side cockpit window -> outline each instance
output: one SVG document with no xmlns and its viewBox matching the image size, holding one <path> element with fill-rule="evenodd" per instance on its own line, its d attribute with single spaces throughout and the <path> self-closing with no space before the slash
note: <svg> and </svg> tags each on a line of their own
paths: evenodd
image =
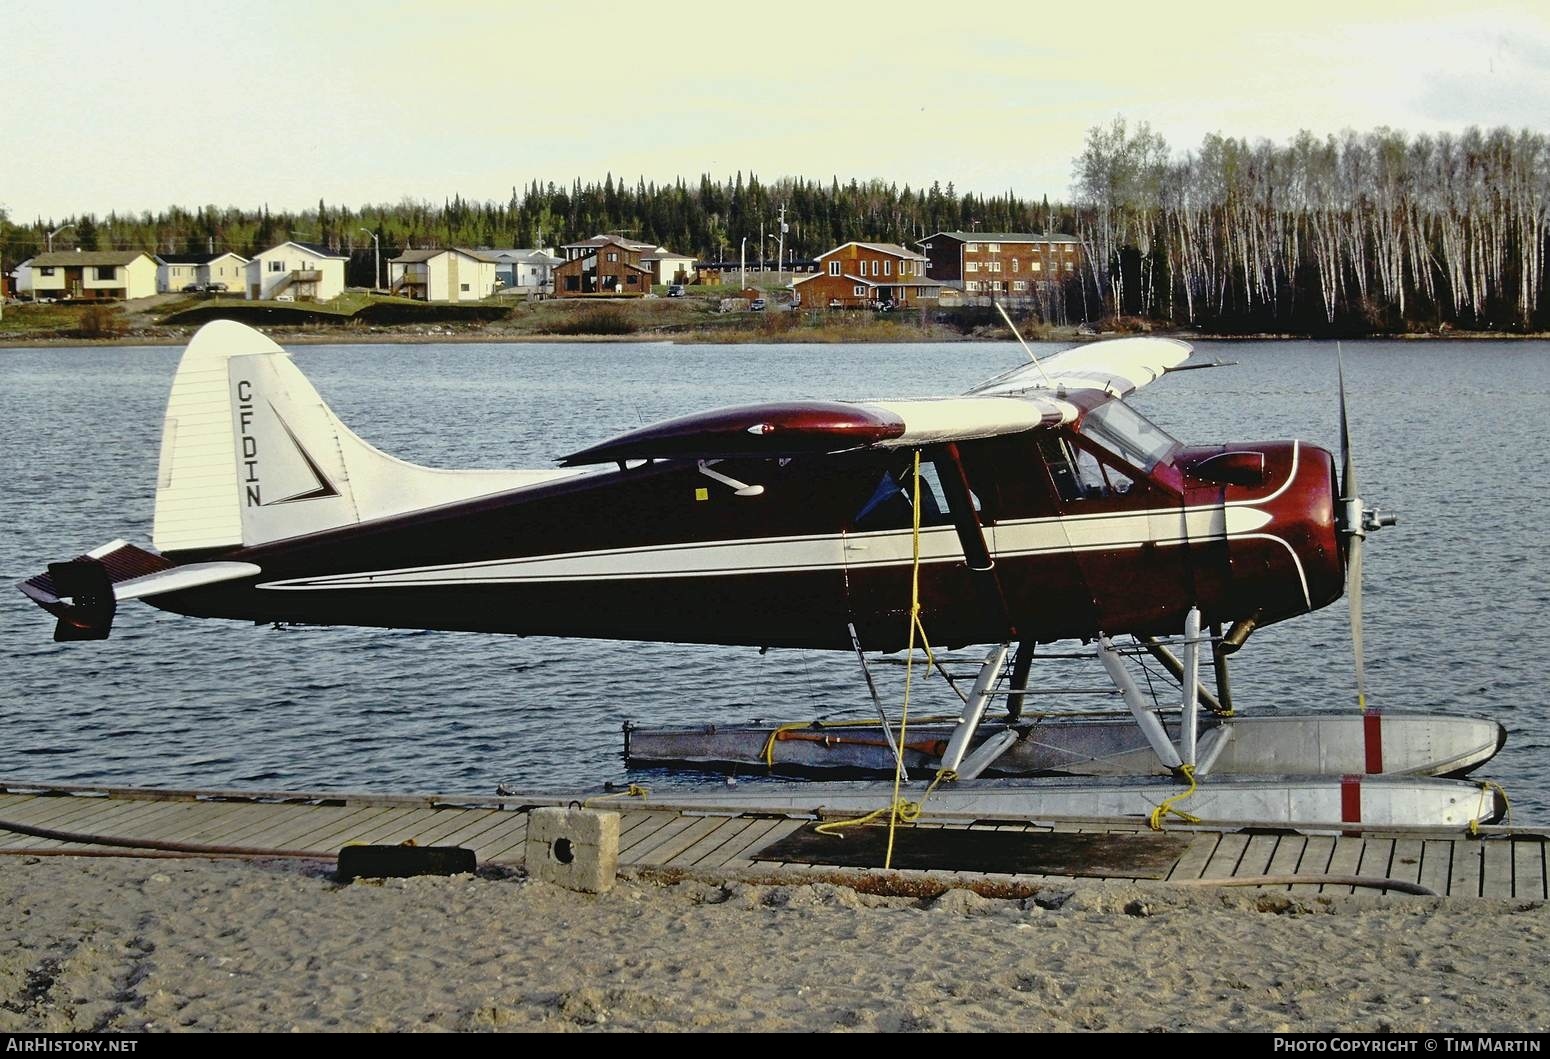
<svg viewBox="0 0 1550 1059">
<path fill-rule="evenodd" d="M 1040 451 L 1059 496 L 1064 502 L 1126 495 L 1133 489 L 1134 479 L 1099 459 L 1086 449 L 1074 444 L 1064 436 L 1054 435 L 1040 438 Z"/>
</svg>

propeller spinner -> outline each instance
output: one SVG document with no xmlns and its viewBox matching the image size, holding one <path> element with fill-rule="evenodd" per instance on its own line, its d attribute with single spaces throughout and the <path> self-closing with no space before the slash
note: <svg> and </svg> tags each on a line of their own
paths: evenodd
<svg viewBox="0 0 1550 1059">
<path fill-rule="evenodd" d="M 1340 488 L 1341 494 L 1337 509 L 1337 526 L 1345 539 L 1347 591 L 1355 668 L 1358 704 L 1361 709 L 1366 709 L 1365 670 L 1362 623 L 1362 591 L 1363 543 L 1368 532 L 1396 524 L 1398 517 L 1365 506 L 1359 494 L 1355 463 L 1350 444 L 1347 404 L 1343 368 L 1343 353 L 1337 343 L 1337 369 L 1339 382 L 1340 438 L 1342 467 Z"/>
</svg>

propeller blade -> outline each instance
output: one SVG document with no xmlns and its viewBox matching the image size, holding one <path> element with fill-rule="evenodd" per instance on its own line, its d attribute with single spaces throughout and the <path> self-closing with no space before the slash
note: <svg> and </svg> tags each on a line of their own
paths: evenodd
<svg viewBox="0 0 1550 1059">
<path fill-rule="evenodd" d="M 1339 384 L 1340 441 L 1342 465 L 1342 475 L 1341 479 L 1342 499 L 1348 499 L 1357 496 L 1356 469 L 1350 443 L 1346 393 L 1343 370 L 1343 353 L 1340 343 L 1337 342 L 1337 368 Z"/>
<path fill-rule="evenodd" d="M 1347 571 L 1347 589 L 1350 627 L 1354 654 L 1357 698 L 1359 709 L 1366 710 L 1365 671 L 1362 616 L 1363 594 L 1362 590 L 1363 570 L 1363 537 L 1354 534 L 1348 542 Z"/>
</svg>

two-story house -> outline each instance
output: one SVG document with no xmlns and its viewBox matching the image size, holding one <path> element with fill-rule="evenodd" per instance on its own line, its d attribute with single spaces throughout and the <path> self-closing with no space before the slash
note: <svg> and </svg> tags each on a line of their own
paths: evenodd
<svg viewBox="0 0 1550 1059">
<path fill-rule="evenodd" d="M 247 297 L 252 300 L 328 300 L 343 293 L 346 257 L 320 245 L 288 241 L 257 254 L 245 267 Z"/>
<path fill-rule="evenodd" d="M 156 293 L 157 265 L 154 257 L 142 251 L 74 251 L 47 252 L 37 255 L 26 264 L 25 290 L 30 290 L 33 299 L 108 299 L 121 300 L 151 296 Z"/>
<path fill-rule="evenodd" d="M 916 306 L 923 300 L 934 300 L 942 284 L 926 274 L 927 257 L 897 244 L 850 242 L 817 256 L 817 272 L 792 282 L 798 305 L 804 308 L 887 308 Z"/>
<path fill-rule="evenodd" d="M 1005 233 L 942 231 L 923 239 L 918 244 L 929 258 L 929 274 L 933 279 L 961 290 L 968 296 L 991 297 L 1012 301 L 1036 296 L 1040 284 L 1059 283 L 1076 276 L 1082 268 L 1081 244 L 1074 236 L 1059 234 Z"/>
<path fill-rule="evenodd" d="M 491 296 L 497 288 L 497 261 L 486 252 L 457 248 L 434 249 L 406 250 L 388 262 L 390 291 L 423 300 L 434 301 L 476 301 Z"/>
<path fill-rule="evenodd" d="M 655 278 L 652 269 L 641 260 L 644 253 L 654 250 L 653 246 L 610 236 L 600 236 L 561 247 L 567 259 L 553 269 L 554 295 L 561 298 L 595 296 L 618 297 L 640 297 L 650 292 Z"/>
</svg>

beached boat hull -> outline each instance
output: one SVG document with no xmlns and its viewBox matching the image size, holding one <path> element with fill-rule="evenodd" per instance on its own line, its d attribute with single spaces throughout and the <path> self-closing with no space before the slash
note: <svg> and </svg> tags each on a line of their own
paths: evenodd
<svg viewBox="0 0 1550 1059">
<path fill-rule="evenodd" d="M 1418 777 L 1374 776 L 1323 777 L 1271 776 L 1251 779 L 1210 779 L 1173 804 L 1196 821 L 1212 825 L 1297 827 L 1308 830 L 1428 826 L 1454 828 L 1496 822 L 1507 810 L 1499 788 L 1469 781 Z M 1187 793 L 1187 788 L 1164 778 L 1144 778 L 1121 781 L 1094 778 L 988 779 L 938 787 L 926 798 L 927 783 L 918 779 L 901 790 L 901 797 L 923 804 L 923 818 L 1035 821 L 1068 818 L 1148 818 L 1163 801 Z M 711 791 L 646 793 L 641 800 L 646 804 L 706 812 L 785 812 L 829 815 L 864 814 L 891 804 L 892 784 L 886 781 L 833 783 L 751 783 Z M 1169 815 L 1175 825 L 1186 821 Z"/>
<path fill-rule="evenodd" d="M 1502 725 L 1482 717 L 1368 712 L 1364 714 L 1288 714 L 1202 719 L 1202 735 L 1224 727 L 1228 738 L 1210 771 L 1216 776 L 1304 775 L 1309 776 L 1377 775 L 1462 776 L 1494 757 L 1507 736 Z M 762 767 L 789 773 L 892 772 L 894 755 L 875 720 L 784 725 L 772 723 L 626 728 L 626 758 L 631 767 L 682 766 L 722 770 Z M 1144 776 L 1167 774 L 1130 714 L 1107 713 L 1098 715 L 1026 716 L 1012 727 L 1020 734 L 1016 743 L 995 761 L 991 771 L 997 775 Z M 910 770 L 929 770 L 943 753 L 955 723 L 932 720 L 909 728 L 905 764 Z M 1178 713 L 1161 714 L 1170 737 L 1177 739 Z M 976 745 L 1006 727 L 987 723 L 980 727 Z"/>
</svg>

